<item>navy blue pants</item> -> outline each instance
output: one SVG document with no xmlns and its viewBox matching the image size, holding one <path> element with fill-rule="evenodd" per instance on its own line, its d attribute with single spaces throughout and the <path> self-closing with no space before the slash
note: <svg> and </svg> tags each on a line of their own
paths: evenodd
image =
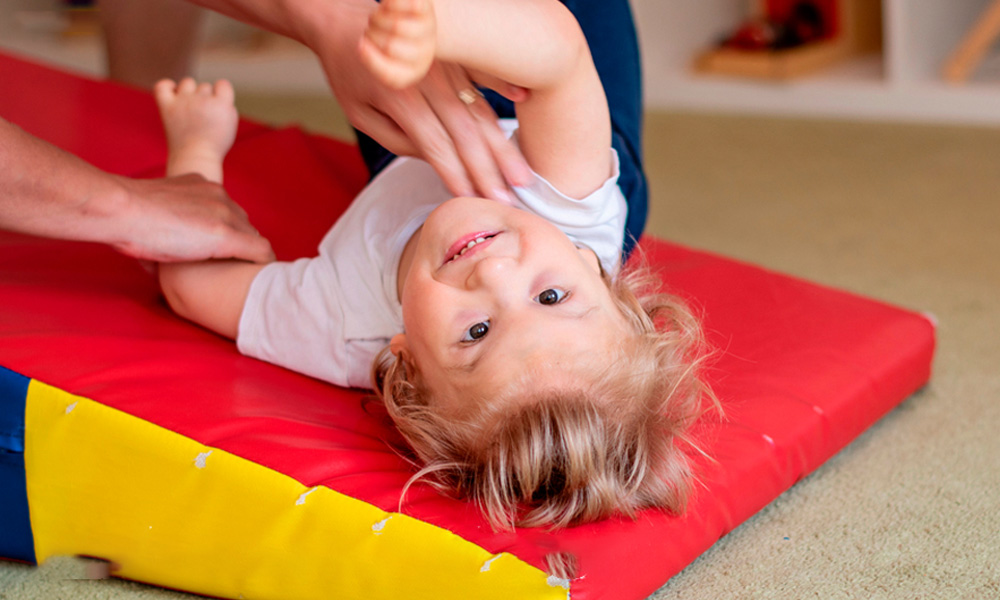
<svg viewBox="0 0 1000 600">
<path fill-rule="evenodd" d="M 612 145 L 619 154 L 621 172 L 618 184 L 626 199 L 629 209 L 626 226 L 623 254 L 628 256 L 645 227 L 648 210 L 648 189 L 643 166 L 641 137 L 642 127 L 642 98 L 640 57 L 636 32 L 628 0 L 562 0 L 564 5 L 575 15 L 587 40 L 609 104 L 612 129 Z M 359 147 L 372 178 L 393 159 L 394 155 L 362 132 L 357 132 Z M 513 103 L 486 89 L 485 94 L 498 116 L 506 118 L 515 116 Z"/>
</svg>

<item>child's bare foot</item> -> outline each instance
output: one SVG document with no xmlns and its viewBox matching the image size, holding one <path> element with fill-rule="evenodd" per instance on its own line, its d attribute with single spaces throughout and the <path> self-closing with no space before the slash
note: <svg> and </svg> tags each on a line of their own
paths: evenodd
<svg viewBox="0 0 1000 600">
<path fill-rule="evenodd" d="M 213 85 L 209 83 L 196 83 L 192 78 L 186 78 L 177 84 L 171 80 L 161 80 L 154 87 L 155 96 L 165 128 L 169 149 L 168 176 L 192 172 L 199 173 L 213 181 L 221 182 L 222 161 L 234 142 L 238 124 L 238 115 L 234 105 L 234 92 L 231 84 L 225 80 L 219 80 Z"/>
<path fill-rule="evenodd" d="M 370 17 L 368 25 L 359 44 L 360 59 L 378 79 L 390 87 L 401 89 L 419 82 L 427 73 L 434 59 L 436 50 L 436 20 L 431 0 L 382 0 Z"/>
</svg>

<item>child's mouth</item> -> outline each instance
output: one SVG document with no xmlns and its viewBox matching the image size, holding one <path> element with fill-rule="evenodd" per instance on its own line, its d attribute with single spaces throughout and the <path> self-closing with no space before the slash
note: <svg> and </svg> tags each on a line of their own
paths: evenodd
<svg viewBox="0 0 1000 600">
<path fill-rule="evenodd" d="M 479 233 L 473 234 L 464 237 L 451 246 L 448 250 L 446 264 L 454 261 L 460 258 L 477 246 L 492 239 L 497 236 L 501 232 L 494 232 L 490 233 L 483 232 Z"/>
</svg>

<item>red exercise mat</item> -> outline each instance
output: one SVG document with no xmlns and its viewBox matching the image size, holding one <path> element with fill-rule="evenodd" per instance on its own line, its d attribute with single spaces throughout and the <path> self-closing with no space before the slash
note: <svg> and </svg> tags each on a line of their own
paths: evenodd
<svg viewBox="0 0 1000 600">
<path fill-rule="evenodd" d="M 545 554 L 559 550 L 577 555 L 580 578 L 572 582 L 572 599 L 643 599 L 715 542 L 823 462 L 928 380 L 934 345 L 934 327 L 923 316 L 885 304 L 647 237 L 640 245 L 669 288 L 689 299 L 702 312 L 709 339 L 720 351 L 708 375 L 727 412 L 727 421 L 700 429 L 717 464 L 705 466 L 704 485 L 682 518 L 647 510 L 637 521 L 615 519 L 552 533 L 536 529 L 494 534 L 470 505 L 442 497 L 422 484 L 410 489 L 403 512 L 451 531 L 493 553 L 508 552 L 543 570 Z M 392 512 L 397 509 L 400 489 L 413 470 L 384 443 L 396 435 L 379 410 L 362 404 L 363 393 L 338 388 L 238 354 L 234 344 L 176 318 L 163 302 L 154 279 L 134 261 L 102 246 L 0 234 L 0 366 L 118 409 L 285 474 L 308 486 L 324 485 Z M 289 129 L 273 130 L 245 123 L 226 164 L 226 186 L 283 258 L 307 255 L 364 182 L 364 170 L 354 147 Z M 0 54 L 0 115 L 106 169 L 132 175 L 161 173 L 165 155 L 159 120 L 151 96 L 113 84 L 83 79 Z"/>
</svg>

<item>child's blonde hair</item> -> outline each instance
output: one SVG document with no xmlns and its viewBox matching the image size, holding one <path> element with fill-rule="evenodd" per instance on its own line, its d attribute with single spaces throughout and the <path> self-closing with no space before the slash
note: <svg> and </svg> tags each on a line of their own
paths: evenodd
<svg viewBox="0 0 1000 600">
<path fill-rule="evenodd" d="M 700 377 L 705 352 L 700 324 L 685 303 L 675 296 L 656 292 L 656 280 L 645 268 L 627 270 L 614 279 L 603 276 L 632 333 L 603 372 L 584 377 L 571 389 L 531 390 L 530 380 L 511 386 L 518 402 L 502 402 L 513 394 L 468 400 L 473 409 L 459 421 L 434 409 L 412 360 L 384 349 L 373 366 L 374 387 L 396 425 L 424 465 L 406 486 L 425 476 L 432 485 L 476 502 L 495 529 L 529 526 L 563 527 L 619 514 L 634 516 L 642 508 L 659 507 L 677 513 L 684 508 L 694 478 L 685 445 L 691 444 L 685 432 L 703 411 L 706 399 L 714 399 Z"/>
</svg>

